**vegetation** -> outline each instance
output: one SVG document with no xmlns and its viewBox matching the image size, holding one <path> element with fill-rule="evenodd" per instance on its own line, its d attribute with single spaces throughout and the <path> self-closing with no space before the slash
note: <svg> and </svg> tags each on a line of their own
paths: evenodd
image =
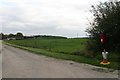
<svg viewBox="0 0 120 80">
<path fill-rule="evenodd" d="M 61 53 L 70 54 L 74 54 L 78 55 L 83 54 L 83 53 L 85 50 L 85 46 L 87 39 L 43 39 L 37 38 L 39 39 L 32 39 L 26 40 L 28 39 L 22 40 L 15 40 L 7 41 L 7 42 L 21 46 L 28 47 L 36 48 L 43 49 L 48 51 Z"/>
<path fill-rule="evenodd" d="M 27 40 L 13 40 L 5 41 L 8 43 L 6 44 L 10 43 L 9 46 L 10 45 L 21 48 L 26 50 L 31 51 L 35 53 L 44 55 L 57 58 L 60 59 L 72 60 L 77 62 L 90 64 L 98 66 L 111 68 L 114 69 L 118 69 L 118 56 L 117 56 L 113 54 L 109 54 L 108 58 L 111 63 L 110 65 L 105 65 L 107 66 L 100 65 L 100 63 L 102 60 L 102 56 L 100 52 L 98 53 L 97 51 L 97 56 L 95 57 L 90 56 L 88 50 L 87 52 L 86 47 L 87 41 L 90 39 L 31 39 Z"/>
<path fill-rule="evenodd" d="M 24 37 L 22 33 L 17 33 L 16 35 L 16 39 L 23 39 Z"/>
<path fill-rule="evenodd" d="M 3 34 L 1 32 L 0 36 L 0 40 L 2 40 L 2 36 Z"/>
<path fill-rule="evenodd" d="M 110 53 L 109 56 L 110 54 L 109 58 L 112 62 L 113 61 L 117 62 L 117 64 L 120 64 L 119 62 L 119 58 L 120 54 L 119 55 L 120 49 L 119 50 L 120 46 L 120 42 L 119 40 L 120 34 L 120 1 L 114 0 L 116 1 L 107 1 L 103 3 L 100 2 L 97 6 L 96 4 L 96 6 L 92 5 L 92 9 L 91 12 L 92 12 L 94 17 L 93 22 L 90 22 L 90 27 L 86 30 L 89 34 L 90 38 L 88 42 L 87 43 L 87 49 L 89 52 L 90 50 L 97 59 L 99 55 L 97 54 L 96 56 L 96 52 L 97 53 L 102 51 L 102 46 L 100 42 L 100 33 L 103 32 L 106 37 L 106 43 L 105 43 L 107 47 L 106 46 L 106 50 Z M 120 66 L 117 67 L 120 69 Z"/>
<path fill-rule="evenodd" d="M 107 43 L 106 43 L 110 54 L 109 53 L 108 60 L 112 63 L 103 67 L 107 67 L 115 69 L 118 69 L 119 67 L 118 62 L 119 64 L 119 60 L 118 59 L 120 55 L 119 53 L 120 51 L 120 43 L 119 39 L 120 35 L 120 1 L 115 1 L 111 2 L 107 1 L 108 2 L 100 3 L 96 6 L 92 6 L 92 10 L 91 11 L 93 14 L 94 18 L 93 22 L 90 22 L 90 26 L 86 31 L 89 33 L 90 37 L 91 38 L 85 39 L 67 39 L 66 37 L 56 36 L 41 35 L 29 36 L 23 36 L 19 34 L 15 35 L 11 34 L 7 35 L 1 34 L 3 39 L 6 39 L 10 37 L 10 38 L 14 36 L 16 38 L 20 40 L 13 40 L 5 41 L 11 44 L 10 45 L 14 46 L 31 51 L 32 51 L 38 54 L 41 54 L 57 58 L 63 59 L 67 59 L 75 61 L 80 62 L 97 65 L 98 66 L 104 66 L 99 64 L 102 59 L 101 50 L 100 36 L 100 32 L 102 32 L 106 35 L 107 39 Z M 19 36 L 19 38 L 17 37 L 15 36 Z M 24 39 L 22 38 L 20 37 L 24 37 Z"/>
<path fill-rule="evenodd" d="M 24 37 L 22 33 L 18 32 L 17 34 L 11 34 L 13 33 L 7 34 L 0 33 L 1 40 L 12 39 L 24 39 Z"/>
<path fill-rule="evenodd" d="M 106 42 L 108 50 L 113 51 L 118 53 L 120 51 L 119 47 L 120 49 L 120 43 L 119 39 L 120 35 L 120 1 L 114 0 L 116 1 L 110 2 L 112 1 L 108 1 L 103 3 L 99 3 L 98 5 L 94 6 L 92 4 L 92 8 L 91 12 L 93 13 L 94 18 L 93 22 L 90 22 L 90 26 L 92 26 L 88 28 L 87 31 L 90 34 L 91 40 L 88 45 L 90 49 L 96 51 L 94 50 L 99 51 L 102 49 L 100 49 L 101 45 L 99 37 L 100 33 L 101 32 L 102 32 L 106 35 L 107 39 L 107 44 Z"/>
<path fill-rule="evenodd" d="M 38 35 L 28 36 L 24 36 L 23 33 L 19 32 L 15 34 L 9 33 L 11 34 L 6 34 L 0 33 L 0 41 L 1 39 L 4 40 L 14 40 L 12 39 L 16 40 L 27 39 L 34 39 L 32 38 L 37 39 L 39 39 L 37 38 L 42 39 L 67 39 L 67 37 L 58 36 L 46 35 Z"/>
</svg>

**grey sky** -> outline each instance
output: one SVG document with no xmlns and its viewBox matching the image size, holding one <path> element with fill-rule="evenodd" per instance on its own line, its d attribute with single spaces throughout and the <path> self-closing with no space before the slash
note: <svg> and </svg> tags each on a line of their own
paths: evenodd
<svg viewBox="0 0 120 80">
<path fill-rule="evenodd" d="M 90 9 L 91 4 L 95 4 L 100 1 L 106 1 L 104 0 L 0 0 L 0 21 L 2 28 L 2 32 L 6 33 L 10 33 L 23 32 L 25 36 L 26 35 L 44 34 L 55 35 L 70 37 L 76 37 L 78 33 L 78 35 L 79 37 L 86 36 L 85 29 L 90 26 L 88 26 L 89 22 L 88 22 L 87 18 L 91 19 L 92 18 L 92 14 L 90 12 L 91 7 Z"/>
</svg>

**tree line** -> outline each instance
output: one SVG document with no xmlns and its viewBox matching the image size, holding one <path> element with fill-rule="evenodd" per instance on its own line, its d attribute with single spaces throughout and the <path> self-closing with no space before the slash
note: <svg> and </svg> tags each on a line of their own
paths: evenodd
<svg viewBox="0 0 120 80">
<path fill-rule="evenodd" d="M 8 34 L 0 33 L 0 40 L 16 40 L 29 39 L 67 39 L 67 37 L 58 36 L 46 35 L 38 35 L 28 36 L 24 36 L 23 33 L 19 32 L 15 34 L 9 33 L 11 34 Z"/>
<path fill-rule="evenodd" d="M 8 34 L 0 33 L 0 38 L 1 40 L 14 39 L 24 39 L 24 37 L 22 33 L 18 32 L 19 33 L 13 34 L 12 33 Z"/>
</svg>

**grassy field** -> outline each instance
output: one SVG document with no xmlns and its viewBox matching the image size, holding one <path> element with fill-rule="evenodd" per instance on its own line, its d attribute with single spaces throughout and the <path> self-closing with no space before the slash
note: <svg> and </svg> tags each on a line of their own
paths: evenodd
<svg viewBox="0 0 120 80">
<path fill-rule="evenodd" d="M 75 61 L 77 62 L 90 64 L 98 66 L 111 68 L 114 69 L 118 69 L 118 58 L 117 58 L 118 56 L 114 54 L 109 54 L 109 61 L 112 63 L 109 65 L 100 65 L 101 59 L 102 61 L 102 57 L 101 53 L 95 53 L 98 55 L 95 57 L 88 57 L 84 56 L 84 52 L 88 52 L 86 50 L 86 43 L 88 39 L 30 39 L 26 40 L 15 40 L 5 41 L 11 44 L 8 45 L 13 44 L 15 44 L 11 46 L 13 46 L 21 48 L 26 50 L 31 51 L 35 53 L 44 55 L 60 59 L 63 59 Z M 81 55 L 76 54 L 78 53 Z"/>
<path fill-rule="evenodd" d="M 11 40 L 7 42 L 14 44 L 21 46 L 28 47 L 29 47 L 42 49 L 53 52 L 63 53 L 70 54 L 74 54 L 76 52 L 85 51 L 85 46 L 87 39 L 31 39 L 27 40 Z"/>
</svg>

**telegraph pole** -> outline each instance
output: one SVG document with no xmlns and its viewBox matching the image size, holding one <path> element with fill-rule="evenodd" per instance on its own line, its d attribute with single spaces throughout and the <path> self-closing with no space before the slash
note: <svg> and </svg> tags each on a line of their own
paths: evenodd
<svg viewBox="0 0 120 80">
<path fill-rule="evenodd" d="M 77 34 L 77 39 L 78 37 L 78 32 Z"/>
</svg>

